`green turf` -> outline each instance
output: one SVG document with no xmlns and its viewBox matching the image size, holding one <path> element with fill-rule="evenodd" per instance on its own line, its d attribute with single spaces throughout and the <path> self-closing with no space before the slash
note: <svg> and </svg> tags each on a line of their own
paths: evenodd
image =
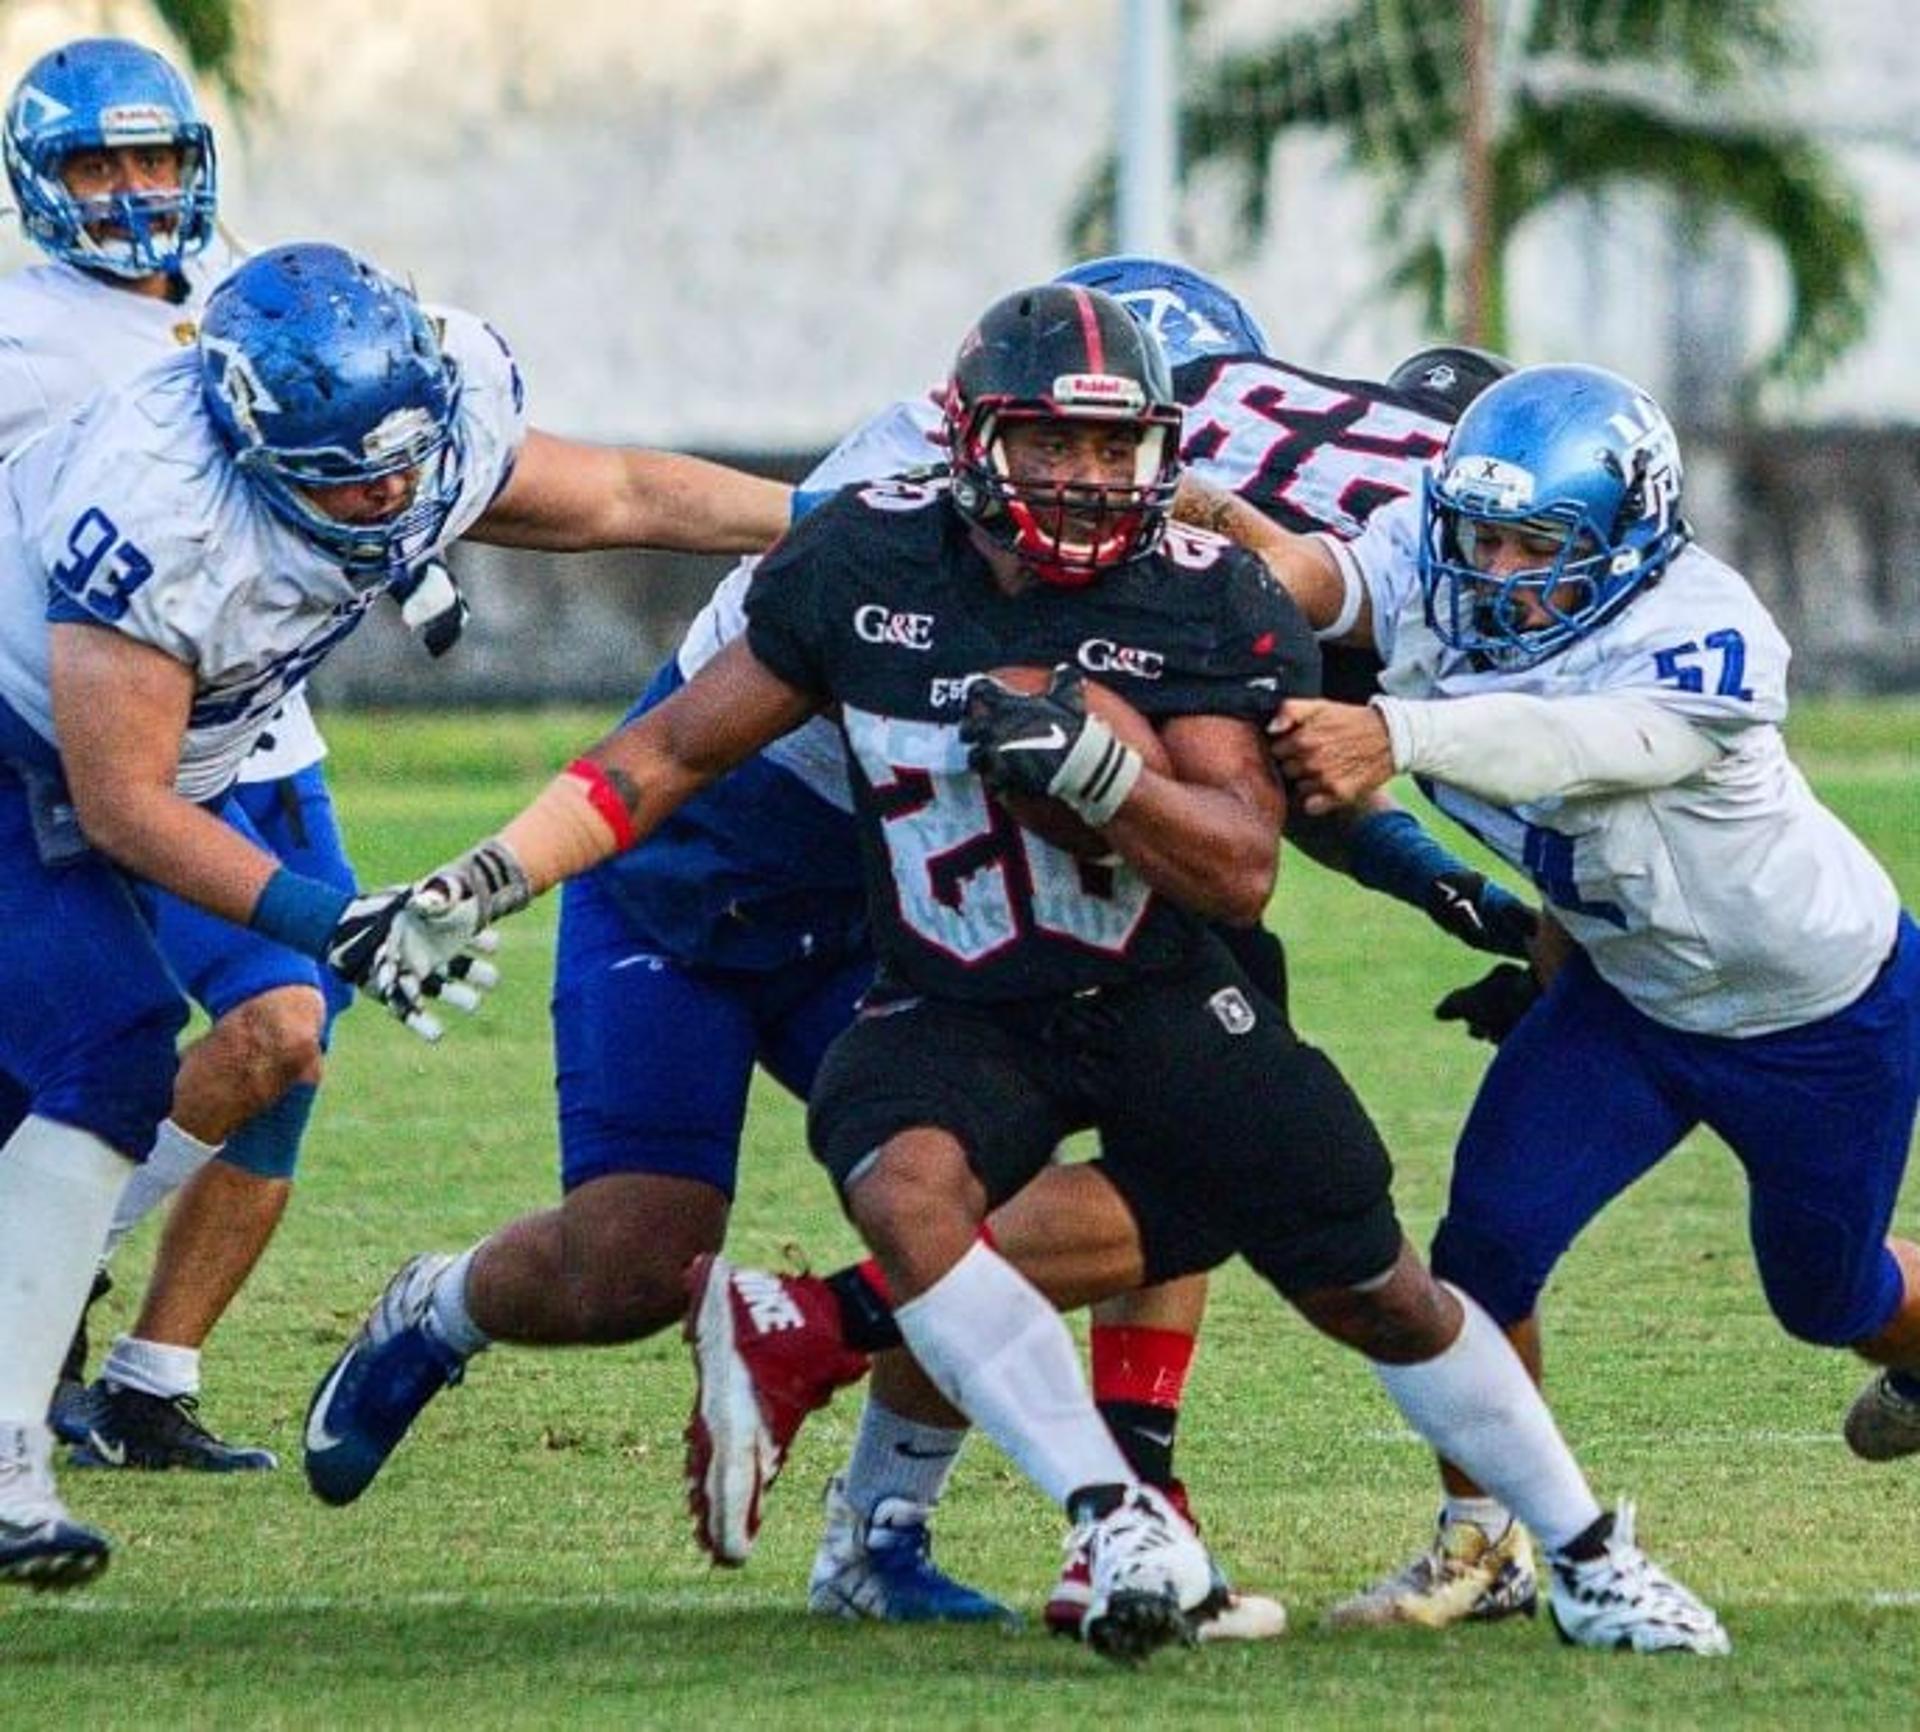
<svg viewBox="0 0 1920 1732">
<path fill-rule="evenodd" d="M 845 1398 L 804 1433 L 750 1569 L 718 1575 L 697 1558 L 681 1511 L 679 1434 L 691 1381 L 677 1337 L 607 1352 L 493 1353 L 432 1409 L 361 1504 L 332 1512 L 307 1497 L 296 1467 L 248 1481 L 66 1475 L 71 1501 L 120 1541 L 113 1572 L 86 1595 L 0 1599 L 0 1725 L 1065 1725 L 1071 1723 L 1306 1726 L 1912 1724 L 1920 1640 L 1920 1463 L 1872 1470 L 1846 1455 L 1836 1425 L 1862 1374 L 1848 1359 L 1790 1344 L 1768 1321 L 1744 1250 L 1741 1184 L 1725 1151 L 1700 1139 L 1600 1221 L 1562 1268 L 1547 1301 L 1550 1389 L 1602 1495 L 1632 1493 L 1650 1546 L 1720 1607 L 1737 1643 L 1730 1662 L 1653 1661 L 1562 1651 L 1543 1627 L 1329 1636 L 1316 1623 L 1328 1602 L 1410 1551 L 1433 1509 L 1429 1467 L 1357 1361 L 1318 1343 L 1242 1273 L 1223 1276 L 1192 1389 L 1181 1460 L 1218 1551 L 1240 1579 L 1286 1597 L 1296 1630 L 1271 1648 L 1164 1655 L 1132 1675 L 1041 1635 L 827 1627 L 796 1613 L 816 1526 L 813 1498 L 850 1437 L 854 1403 Z M 395 1263 L 414 1249 L 458 1246 L 553 1194 L 545 997 L 551 907 L 505 930 L 506 987 L 435 1051 L 363 1008 L 346 1022 L 288 1226 L 208 1355 L 207 1415 L 224 1432 L 295 1455 L 306 1394 Z M 1403 1214 L 1422 1237 L 1438 1209 L 1449 1144 L 1485 1053 L 1429 1018 L 1432 999 L 1479 967 L 1411 916 L 1290 859 L 1273 916 L 1293 947 L 1299 1020 L 1349 1067 L 1395 1147 Z M 343 717 L 332 722 L 335 788 L 369 880 L 420 869 L 500 818 L 606 720 L 576 715 L 455 720 Z M 1920 707 L 1812 707 L 1793 724 L 1796 747 L 1821 788 L 1920 899 Z M 975 1446 L 941 1515 L 942 1557 L 972 1580 L 1035 1612 L 1056 1561 L 1057 1521 L 986 1446 Z M 748 1260 L 780 1259 L 790 1244 L 824 1267 L 853 1247 L 801 1145 L 797 1112 L 769 1089 L 755 1108 L 734 1246 Z M 102 1329 L 128 1320 L 151 1233 L 129 1247 Z M 1905 1226 L 1920 1229 L 1920 1187 L 1909 1184 Z"/>
</svg>

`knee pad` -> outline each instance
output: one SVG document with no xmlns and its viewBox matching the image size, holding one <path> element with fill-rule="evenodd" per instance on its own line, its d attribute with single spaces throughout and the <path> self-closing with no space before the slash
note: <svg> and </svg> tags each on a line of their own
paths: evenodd
<svg viewBox="0 0 1920 1732">
<path fill-rule="evenodd" d="M 296 1168 L 302 1139 L 313 1110 L 317 1091 L 313 1084 L 296 1084 L 271 1105 L 253 1116 L 230 1137 L 218 1157 L 225 1164 L 264 1180 L 292 1180 Z"/>
<path fill-rule="evenodd" d="M 1438 1226 L 1429 1258 L 1433 1275 L 1470 1295 L 1504 1329 L 1533 1314 L 1548 1271 L 1502 1239 L 1448 1216 Z"/>
</svg>

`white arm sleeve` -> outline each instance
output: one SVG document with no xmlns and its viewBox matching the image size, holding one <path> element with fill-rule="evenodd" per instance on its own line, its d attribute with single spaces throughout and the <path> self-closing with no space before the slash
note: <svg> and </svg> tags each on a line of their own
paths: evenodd
<svg viewBox="0 0 1920 1732">
<path fill-rule="evenodd" d="M 1550 699 L 1511 693 L 1487 693 L 1446 700 L 1422 701 L 1377 697 L 1372 700 L 1387 724 L 1396 770 L 1425 775 L 1500 805 L 1514 805 L 1553 795 L 1580 797 L 1672 785 L 1700 771 L 1722 754 L 1721 744 L 1689 721 L 1642 696 L 1596 695 Z"/>
</svg>

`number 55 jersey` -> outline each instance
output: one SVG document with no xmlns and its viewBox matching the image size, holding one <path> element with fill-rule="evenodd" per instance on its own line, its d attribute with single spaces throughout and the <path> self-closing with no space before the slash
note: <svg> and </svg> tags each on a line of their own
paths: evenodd
<svg viewBox="0 0 1920 1732">
<path fill-rule="evenodd" d="M 1075 591 L 1036 584 L 1013 596 L 1002 592 L 948 500 L 944 477 L 908 477 L 848 489 L 807 516 L 759 566 L 747 597 L 748 641 L 756 657 L 782 679 L 837 710 L 847 749 L 883 990 L 977 1000 L 1004 1000 L 1078 991 L 1186 959 L 1202 928 L 1199 919 L 1159 896 L 1124 862 L 1085 864 L 1013 823 L 970 769 L 957 727 L 969 678 L 1000 666 L 1073 664 L 1151 717 L 1222 714 L 1262 726 L 1282 696 L 1316 689 L 1317 653 L 1304 621 L 1255 559 L 1218 538 L 1171 525 L 1162 548 Z"/>
</svg>

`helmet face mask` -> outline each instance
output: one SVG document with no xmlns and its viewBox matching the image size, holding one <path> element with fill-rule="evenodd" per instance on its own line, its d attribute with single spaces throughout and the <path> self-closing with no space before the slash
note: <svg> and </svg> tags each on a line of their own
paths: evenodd
<svg viewBox="0 0 1920 1732">
<path fill-rule="evenodd" d="M 209 300 L 200 335 L 203 397 L 221 439 L 265 507 L 342 565 L 355 583 L 388 583 L 431 550 L 459 494 L 464 456 L 458 437 L 459 379 L 428 320 L 409 291 L 337 247 L 302 243 L 259 255 L 222 282 Z M 364 523 L 333 515 L 313 496 L 316 490 L 366 486 L 403 473 L 412 477 L 412 488 L 392 513 Z"/>
<path fill-rule="evenodd" d="M 1491 386 L 1463 415 L 1436 470 L 1423 481 L 1420 575 L 1428 623 L 1447 647 L 1507 671 L 1532 667 L 1597 629 L 1654 582 L 1691 536 L 1679 510 L 1683 474 L 1673 430 L 1653 399 L 1610 373 L 1591 367 L 1553 366 L 1525 369 Z M 1528 563 L 1494 557 L 1497 549 L 1517 550 Z"/>
<path fill-rule="evenodd" d="M 1106 571 L 1145 556 L 1158 547 L 1178 482 L 1181 415 L 1158 343 L 1109 297 L 1083 288 L 1045 285 L 1008 296 L 989 310 L 962 346 L 948 388 L 945 425 L 953 462 L 953 505 L 987 539 L 1013 553 L 1043 581 L 1062 587 L 1084 587 Z M 1049 445 L 1062 455 L 1075 446 L 1094 455 L 1071 465 L 1049 463 Z"/>
<path fill-rule="evenodd" d="M 1138 255 L 1117 255 L 1085 261 L 1061 272 L 1053 281 L 1097 289 L 1113 297 L 1141 325 L 1159 339 L 1172 369 L 1204 356 L 1272 354 L 1265 334 L 1256 317 L 1236 295 L 1214 280 L 1177 262 Z"/>
<path fill-rule="evenodd" d="M 130 41 L 99 37 L 73 42 L 42 57 L 23 77 L 8 105 L 0 145 L 25 232 L 46 254 L 78 268 L 130 280 L 179 271 L 184 261 L 202 252 L 212 238 L 217 200 L 217 169 L 212 131 L 200 116 L 189 84 L 160 55 Z M 114 151 L 157 146 L 172 148 L 180 162 L 177 187 L 120 190 L 82 200 L 68 187 L 62 171 L 67 159 L 79 151 Z"/>
</svg>

